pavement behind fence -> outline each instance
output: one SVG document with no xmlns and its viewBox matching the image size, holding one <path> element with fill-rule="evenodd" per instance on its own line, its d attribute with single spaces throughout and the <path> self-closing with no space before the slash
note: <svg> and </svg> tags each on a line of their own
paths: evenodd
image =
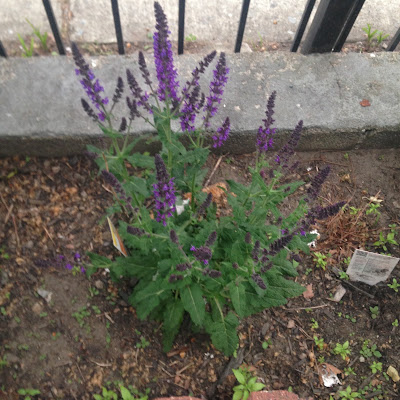
<svg viewBox="0 0 400 400">
<path fill-rule="evenodd" d="M 214 129 L 229 115 L 232 125 L 232 134 L 224 150 L 233 153 L 253 152 L 255 134 L 263 119 L 267 98 L 273 90 L 277 90 L 275 125 L 278 129 L 278 141 L 282 142 L 300 119 L 304 120 L 305 131 L 299 150 L 339 150 L 400 147 L 400 54 L 396 52 L 371 54 L 343 53 L 304 56 L 299 54 L 275 52 L 271 53 L 227 54 L 227 63 L 230 68 L 230 77 L 219 113 L 213 120 Z M 17 154 L 47 156 L 57 156 L 75 154 L 83 151 L 87 143 L 97 142 L 100 136 L 100 129 L 84 114 L 79 99 L 85 95 L 74 73 L 73 60 L 69 57 L 44 57 L 40 58 L 0 60 L 0 156 Z M 140 78 L 136 57 L 107 56 L 89 60 L 96 75 L 104 85 L 108 96 L 112 97 L 117 77 L 125 75 L 125 70 L 128 66 Z M 183 83 L 201 57 L 197 55 L 184 55 L 175 59 Z M 152 130 L 141 121 L 134 121 L 134 133 L 138 135 Z M 212 77 L 213 64 L 201 82 L 206 89 Z M 126 104 L 121 103 L 116 110 L 118 116 L 127 115 Z M 364 107 L 359 103 L 366 99 L 371 106 Z"/>
</svg>

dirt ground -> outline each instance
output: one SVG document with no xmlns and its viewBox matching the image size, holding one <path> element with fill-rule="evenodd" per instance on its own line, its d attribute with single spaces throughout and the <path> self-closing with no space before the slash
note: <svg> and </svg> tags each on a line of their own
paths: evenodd
<svg viewBox="0 0 400 400">
<path fill-rule="evenodd" d="M 248 365 L 269 390 L 290 388 L 301 397 L 311 396 L 316 399 L 340 398 L 338 391 L 349 387 L 362 393 L 361 399 L 400 399 L 399 385 L 385 374 L 390 365 L 400 371 L 399 307 L 400 293 L 387 286 L 395 277 L 400 283 L 400 265 L 396 267 L 388 281 L 372 286 L 340 279 L 334 272 L 334 267 L 345 270 L 347 258 L 357 247 L 381 253 L 382 248 L 373 244 L 381 232 L 387 237 L 393 223 L 399 242 L 400 210 L 400 150 L 299 153 L 300 164 L 295 177 L 308 181 L 318 168 L 329 164 L 333 169 L 319 199 L 326 205 L 345 199 L 354 208 L 316 226 L 321 236 L 311 255 L 303 257 L 297 281 L 307 288 L 305 295 L 289 301 L 285 306 L 265 311 L 242 321 L 239 331 L 240 343 L 237 359 L 229 359 L 213 348 L 207 335 L 191 333 L 189 325 L 183 326 L 173 349 L 168 354 L 162 353 L 160 325 L 154 322 L 139 321 L 126 301 L 130 284 L 113 285 L 105 271 L 98 272 L 89 279 L 78 269 L 68 270 L 65 266 L 78 251 L 82 256 L 81 267 L 86 265 L 85 251 L 93 251 L 112 258 L 118 255 L 103 217 L 112 199 L 92 162 L 83 157 L 52 159 L 0 159 L 0 299 L 0 399 L 18 399 L 17 389 L 32 388 L 41 390 L 40 399 L 90 399 L 104 387 L 113 388 L 122 382 L 143 392 L 149 388 L 151 398 L 161 395 L 193 395 L 207 399 L 231 399 L 233 386 L 237 384 L 230 370 L 242 363 Z M 243 182 L 250 178 L 246 167 L 254 161 L 254 155 L 233 156 L 225 155 L 212 177 L 211 184 L 231 177 Z M 341 386 L 326 389 L 319 380 L 318 366 L 323 362 L 340 369 Z M 313 254 L 317 251 L 329 255 L 326 270 L 317 267 Z M 372 196 L 380 200 L 379 218 L 373 214 L 366 215 Z M 334 354 L 335 345 L 349 342 L 350 354 L 344 358 Z M 341 284 L 346 292 L 341 302 L 333 302 L 332 298 Z M 399 247 L 388 244 L 386 251 L 399 258 Z M 218 157 L 213 155 L 209 160 L 210 171 L 216 164 Z M 380 358 L 367 351 L 373 346 L 382 354 Z M 381 362 L 381 369 L 373 373 L 371 364 Z M 377 307 L 377 317 L 373 318 L 370 307 Z"/>
</svg>

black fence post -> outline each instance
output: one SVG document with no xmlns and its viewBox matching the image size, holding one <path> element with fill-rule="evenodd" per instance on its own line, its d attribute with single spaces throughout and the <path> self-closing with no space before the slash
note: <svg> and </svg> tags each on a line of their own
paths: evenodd
<svg viewBox="0 0 400 400">
<path fill-rule="evenodd" d="M 58 27 L 50 1 L 51 0 L 43 0 L 43 3 L 52 32 L 60 55 L 66 55 L 65 51 L 59 31 Z"/>
<path fill-rule="evenodd" d="M 243 0 L 242 8 L 241 13 L 238 29 L 235 47 L 234 51 L 235 53 L 239 53 L 241 48 L 247 17 L 248 11 L 249 10 L 250 0 Z"/>
<path fill-rule="evenodd" d="M 295 35 L 295 37 L 290 51 L 292 52 L 296 52 L 299 46 L 310 17 L 312 11 L 315 4 L 316 0 L 308 0 L 299 25 Z"/>
<path fill-rule="evenodd" d="M 356 0 L 354 3 L 352 10 L 351 10 L 343 28 L 337 40 L 333 49 L 334 52 L 340 52 L 350 32 L 361 9 L 364 4 L 365 0 Z"/>
<path fill-rule="evenodd" d="M 185 0 L 179 0 L 179 5 L 178 26 L 178 55 L 179 55 L 183 54 L 184 50 L 184 34 L 185 14 Z"/>
<path fill-rule="evenodd" d="M 0 56 L 5 58 L 9 57 L 7 55 L 7 53 L 1 41 L 0 42 Z"/>
<path fill-rule="evenodd" d="M 340 43 L 344 43 L 351 28 L 365 0 L 321 0 L 306 38 L 302 46 L 302 54 L 319 53 L 330 52 L 339 47 Z"/>
<path fill-rule="evenodd" d="M 398 44 L 399 44 L 400 40 L 400 28 L 399 28 L 394 36 L 390 42 L 388 46 L 387 51 L 394 51 Z"/>
<path fill-rule="evenodd" d="M 121 24 L 119 11 L 118 0 L 111 0 L 112 10 L 115 28 L 116 35 L 118 46 L 118 51 L 120 55 L 121 55 L 125 54 L 123 38 Z"/>
</svg>

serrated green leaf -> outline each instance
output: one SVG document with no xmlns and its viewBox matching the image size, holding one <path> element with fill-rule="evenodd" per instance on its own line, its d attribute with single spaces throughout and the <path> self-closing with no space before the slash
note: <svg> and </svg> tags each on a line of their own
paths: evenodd
<svg viewBox="0 0 400 400">
<path fill-rule="evenodd" d="M 239 324 L 237 317 L 230 311 L 227 316 L 216 321 L 208 320 L 206 328 L 209 333 L 210 333 L 212 342 L 215 347 L 223 352 L 227 357 L 233 354 L 239 342 L 237 334 L 236 329 Z"/>
<path fill-rule="evenodd" d="M 154 159 L 153 157 L 139 153 L 133 153 L 135 154 L 126 157 L 127 161 L 134 167 L 145 168 L 155 169 Z"/>
<path fill-rule="evenodd" d="M 132 305 L 136 308 L 138 318 L 142 320 L 146 318 L 149 314 L 151 312 L 159 305 L 161 300 L 169 296 L 165 288 L 160 288 L 160 281 L 156 281 L 149 284 L 147 284 L 143 289 L 135 291 L 130 297 L 129 300 Z"/>
<path fill-rule="evenodd" d="M 130 391 L 123 386 L 120 386 L 119 388 L 121 392 L 122 399 L 125 400 L 134 400 L 133 396 L 131 395 Z"/>
<path fill-rule="evenodd" d="M 187 286 L 181 290 L 181 298 L 185 309 L 190 315 L 193 322 L 197 325 L 202 325 L 204 320 L 205 310 L 205 305 L 202 291 L 200 287 L 201 286 L 194 285 L 190 286 Z"/>
<path fill-rule="evenodd" d="M 130 177 L 128 182 L 124 184 L 124 188 L 128 195 L 138 194 L 144 197 L 149 197 L 150 193 L 148 189 L 147 181 L 145 179 L 137 177 Z"/>
<path fill-rule="evenodd" d="M 247 301 L 245 293 L 245 288 L 240 282 L 237 286 L 235 282 L 231 282 L 228 286 L 232 303 L 236 312 L 240 317 L 244 317 L 246 314 Z"/>
<path fill-rule="evenodd" d="M 88 255 L 91 261 L 96 268 L 110 268 L 111 265 L 112 267 L 113 261 L 109 259 L 108 258 L 94 253 L 89 252 L 85 253 Z"/>
<path fill-rule="evenodd" d="M 282 296 L 287 299 L 288 298 L 300 296 L 305 290 L 305 288 L 299 284 L 293 281 L 288 280 L 277 274 L 271 271 L 265 275 L 267 282 L 267 288 L 276 293 Z"/>
<path fill-rule="evenodd" d="M 176 335 L 178 332 L 183 319 L 184 309 L 182 302 L 179 299 L 175 300 L 172 304 L 168 303 L 165 308 L 166 308 L 163 318 L 163 350 L 166 352 L 170 350 Z"/>
</svg>

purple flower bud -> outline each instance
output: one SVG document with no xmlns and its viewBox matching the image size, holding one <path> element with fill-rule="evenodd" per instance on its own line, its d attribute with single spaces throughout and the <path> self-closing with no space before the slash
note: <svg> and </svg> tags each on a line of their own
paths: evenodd
<svg viewBox="0 0 400 400">
<path fill-rule="evenodd" d="M 75 261 L 79 261 L 81 258 L 81 256 L 77 251 L 74 255 L 74 259 Z"/>
<path fill-rule="evenodd" d="M 221 103 L 223 92 L 228 79 L 229 68 L 226 67 L 226 61 L 224 52 L 222 52 L 218 61 L 216 68 L 213 73 L 214 74 L 214 78 L 210 85 L 210 90 L 209 95 L 206 100 L 206 103 L 204 107 L 204 110 L 206 114 L 204 118 L 204 124 L 206 128 L 210 126 L 209 119 L 217 113 L 218 109 L 217 104 Z"/>
<path fill-rule="evenodd" d="M 259 274 L 255 273 L 253 273 L 252 276 L 253 281 L 262 289 L 265 290 L 267 288 L 263 280 Z"/>
<path fill-rule="evenodd" d="M 206 209 L 210 206 L 212 199 L 212 194 L 210 193 L 209 192 L 205 200 L 199 207 L 197 210 L 196 214 L 197 216 L 201 216 L 205 213 Z"/>
<path fill-rule="evenodd" d="M 212 246 L 215 242 L 217 238 L 217 232 L 215 231 L 211 233 L 208 238 L 206 242 L 205 241 L 205 246 L 210 247 L 208 246 Z"/>
<path fill-rule="evenodd" d="M 323 184 L 327 178 L 330 172 L 330 168 L 331 167 L 327 166 L 320 171 L 319 171 L 317 175 L 312 179 L 311 184 L 311 185 L 308 190 L 308 195 L 309 199 L 315 200 L 317 197 Z"/>
<path fill-rule="evenodd" d="M 183 276 L 182 275 L 178 275 L 172 274 L 169 278 L 169 282 L 171 283 L 175 282 L 179 280 L 183 280 Z"/>
<path fill-rule="evenodd" d="M 119 129 L 119 132 L 124 132 L 126 130 L 127 126 L 127 121 L 125 117 L 122 117 L 121 122 Z"/>
<path fill-rule="evenodd" d="M 260 242 L 258 239 L 255 243 L 254 247 L 252 251 L 252 259 L 256 262 L 260 261 L 259 260 Z"/>
<path fill-rule="evenodd" d="M 135 227 L 129 226 L 127 228 L 127 232 L 135 236 L 139 236 L 138 237 L 142 236 L 146 233 L 143 229 Z"/>
<path fill-rule="evenodd" d="M 209 272 L 209 276 L 212 278 L 217 278 L 221 277 L 222 273 L 220 271 L 216 270 L 210 270 Z"/>
<path fill-rule="evenodd" d="M 276 156 L 275 161 L 278 165 L 287 165 L 290 158 L 294 153 L 299 141 L 301 137 L 301 133 L 303 125 L 303 121 L 301 119 L 293 131 L 288 142 L 282 147 Z"/>
<path fill-rule="evenodd" d="M 239 267 L 238 263 L 234 262 L 232 265 L 233 269 L 237 270 Z"/>
<path fill-rule="evenodd" d="M 245 236 L 245 243 L 247 244 L 251 244 L 251 233 L 249 232 L 247 232 Z"/>
<path fill-rule="evenodd" d="M 192 245 L 191 250 L 193 253 L 194 257 L 199 261 L 205 263 L 203 264 L 207 265 L 212 256 L 212 252 L 210 248 L 203 246 L 202 246 L 199 248 L 198 249 L 193 246 Z"/>
<path fill-rule="evenodd" d="M 71 270 L 73 269 L 73 266 L 69 263 L 68 262 L 65 266 L 66 269 Z"/>
<path fill-rule="evenodd" d="M 155 162 L 157 183 L 153 185 L 153 192 L 156 204 L 157 215 L 156 219 L 158 222 L 162 222 L 165 227 L 166 225 L 166 217 L 171 217 L 176 210 L 175 205 L 176 196 L 175 198 L 174 178 L 170 179 L 164 163 L 160 155 L 156 153 L 155 158 Z"/>
<path fill-rule="evenodd" d="M 274 255 L 276 254 L 282 249 L 286 246 L 287 246 L 289 242 L 293 239 L 293 234 L 288 234 L 288 235 L 278 239 L 270 245 L 270 249 L 268 252 L 269 255 Z"/>
<path fill-rule="evenodd" d="M 177 245 L 179 245 L 179 240 L 177 234 L 175 230 L 171 230 L 170 233 L 170 238 L 173 243 Z"/>
<path fill-rule="evenodd" d="M 325 219 L 333 216 L 337 214 L 343 207 L 346 203 L 345 201 L 342 201 L 329 206 L 323 208 L 319 208 L 316 212 L 316 219 Z"/>
<path fill-rule="evenodd" d="M 81 99 L 81 103 L 84 110 L 87 114 L 88 116 L 92 118 L 95 122 L 98 121 L 98 117 L 90 106 L 85 99 Z"/>
<path fill-rule="evenodd" d="M 151 87 L 152 83 L 150 79 L 150 74 L 148 70 L 144 56 L 142 52 L 140 50 L 138 58 L 139 68 L 142 73 L 142 77 L 144 78 L 146 84 Z"/>
<path fill-rule="evenodd" d="M 121 77 L 118 77 L 117 84 L 116 88 L 115 93 L 112 100 L 113 100 L 114 103 L 118 103 L 122 96 L 123 91 L 124 87 L 123 81 Z"/>
<path fill-rule="evenodd" d="M 192 267 L 191 264 L 187 263 L 184 263 L 176 265 L 176 269 L 181 272 L 185 271 L 186 270 L 191 268 Z"/>
<path fill-rule="evenodd" d="M 230 131 L 230 121 L 228 116 L 221 127 L 217 129 L 217 134 L 212 137 L 214 141 L 213 147 L 216 148 L 220 148 L 228 138 Z"/>
</svg>

